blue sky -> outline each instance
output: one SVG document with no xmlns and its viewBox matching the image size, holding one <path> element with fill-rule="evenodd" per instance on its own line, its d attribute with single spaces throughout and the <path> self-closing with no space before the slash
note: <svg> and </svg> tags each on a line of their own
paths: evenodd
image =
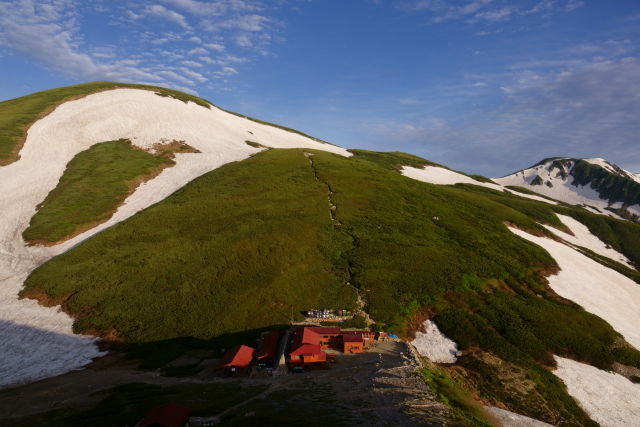
<svg viewBox="0 0 640 427">
<path fill-rule="evenodd" d="M 295 128 L 346 147 L 406 151 L 466 172 L 498 176 L 526 167 L 548 156 L 604 157 L 635 173 L 640 171 L 640 3 L 636 0 L 595 1 L 591 0 L 275 0 L 162 0 L 140 1 L 114 0 L 0 0 L 0 99 L 7 99 L 44 89 L 86 81 L 105 80 L 150 83 L 196 93 L 222 107 Z"/>
</svg>

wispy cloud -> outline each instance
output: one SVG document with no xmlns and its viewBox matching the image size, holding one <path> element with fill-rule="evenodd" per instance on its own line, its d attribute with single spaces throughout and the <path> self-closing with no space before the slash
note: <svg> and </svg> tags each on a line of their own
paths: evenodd
<svg viewBox="0 0 640 427">
<path fill-rule="evenodd" d="M 400 9 L 408 13 L 423 13 L 428 15 L 430 21 L 435 24 L 451 21 L 463 21 L 469 24 L 481 23 L 490 24 L 509 21 L 519 17 L 535 15 L 546 16 L 554 13 L 569 12 L 584 6 L 584 2 L 576 0 L 522 0 L 506 2 L 497 0 L 403 0 L 398 3 Z M 479 35 L 489 35 L 490 31 L 481 31 Z"/>
<path fill-rule="evenodd" d="M 25 53 L 50 67 L 69 75 L 93 79 L 132 80 L 148 82 L 157 82 L 161 80 L 158 76 L 143 69 L 116 61 L 99 63 L 90 54 L 78 51 L 76 34 L 77 32 L 76 15 L 71 1 L 58 1 L 49 3 L 41 1 L 24 0 L 19 2 L 0 2 L 0 45 Z M 113 56 L 97 52 L 95 58 L 112 59 Z"/>
<path fill-rule="evenodd" d="M 577 53 L 581 49 L 569 48 L 558 51 L 558 56 L 516 63 L 499 74 L 486 76 L 469 76 L 470 80 L 481 77 L 485 79 L 470 85 L 484 91 L 499 90 L 504 99 L 491 108 L 487 105 L 464 117 L 427 111 L 411 120 L 400 121 L 385 119 L 377 120 L 378 139 L 392 141 L 404 150 L 416 153 L 458 169 L 490 175 L 506 174 L 528 166 L 546 156 L 604 157 L 631 170 L 640 171 L 640 153 L 637 148 L 637 137 L 640 133 L 640 63 L 640 51 L 625 51 L 627 55 L 617 55 L 609 47 L 628 44 L 623 40 L 593 43 L 595 53 L 610 50 L 607 57 L 593 56 L 585 57 Z M 463 96 L 464 102 L 482 102 L 468 91 Z M 572 57 L 566 52 L 575 52 Z"/>
<path fill-rule="evenodd" d="M 185 88 L 194 93 L 195 86 L 212 78 L 229 77 L 239 73 L 239 68 L 231 67 L 230 63 L 248 62 L 253 56 L 265 54 L 280 28 L 279 23 L 269 16 L 270 7 L 257 0 L 218 0 L 214 2 L 190 0 L 158 0 L 154 3 L 142 2 L 126 2 L 105 7 L 101 1 L 92 5 L 70 0 L 0 0 L 0 47 L 25 54 L 53 70 L 69 76 L 90 80 L 100 79 L 149 83 Z M 104 45 L 94 42 L 88 48 L 85 43 L 87 32 L 92 29 L 83 25 L 88 12 L 101 15 L 100 19 L 119 29 L 126 37 L 118 39 L 105 37 L 106 32 L 102 31 L 97 37 L 104 40 Z"/>
<path fill-rule="evenodd" d="M 145 8 L 143 13 L 147 16 L 154 17 L 166 20 L 174 23 L 180 26 L 185 29 L 192 29 L 189 25 L 185 16 L 181 14 L 167 8 L 161 5 L 153 5 Z M 133 13 L 131 14 L 142 18 L 142 15 L 136 15 Z"/>
</svg>

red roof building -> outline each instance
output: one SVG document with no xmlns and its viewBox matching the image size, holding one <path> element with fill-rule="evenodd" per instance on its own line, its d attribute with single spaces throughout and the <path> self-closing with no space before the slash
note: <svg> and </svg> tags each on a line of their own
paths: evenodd
<svg viewBox="0 0 640 427">
<path fill-rule="evenodd" d="M 229 349 L 225 354 L 218 368 L 230 368 L 232 367 L 245 368 L 249 367 L 252 361 L 255 354 L 255 349 L 251 347 L 244 345 L 240 345 L 240 346 Z"/>
<path fill-rule="evenodd" d="M 358 335 L 362 337 L 364 342 L 368 341 L 371 341 L 375 339 L 375 332 L 367 331 L 344 331 L 343 334 L 356 335 Z"/>
<path fill-rule="evenodd" d="M 260 360 L 265 359 L 269 360 L 274 361 L 277 355 L 278 349 L 278 345 L 282 334 L 278 331 L 272 331 L 265 334 L 260 345 L 258 349 L 257 355 L 257 359 Z"/>
<path fill-rule="evenodd" d="M 304 327 L 294 330 L 291 347 L 289 355 L 291 364 L 304 364 L 322 362 L 326 362 L 326 353 L 321 350 L 321 337 L 310 328 Z"/>
<path fill-rule="evenodd" d="M 188 423 L 191 413 L 190 409 L 182 405 L 173 402 L 169 402 L 151 410 L 143 420 L 137 424 L 141 427 L 183 427 Z"/>
<path fill-rule="evenodd" d="M 341 334 L 341 329 L 338 327 L 309 327 L 305 329 L 309 329 L 320 336 L 320 343 L 323 348 L 335 347 L 339 348 L 340 345 L 339 338 Z"/>
<path fill-rule="evenodd" d="M 362 353 L 363 351 L 364 341 L 362 336 L 357 334 L 342 334 L 343 345 L 343 349 L 344 353 Z"/>
</svg>

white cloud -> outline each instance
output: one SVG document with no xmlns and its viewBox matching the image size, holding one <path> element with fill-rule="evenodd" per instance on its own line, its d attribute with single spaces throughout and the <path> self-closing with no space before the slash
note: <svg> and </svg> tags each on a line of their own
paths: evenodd
<svg viewBox="0 0 640 427">
<path fill-rule="evenodd" d="M 584 5 L 584 1 L 576 0 L 568 0 L 560 6 L 557 0 L 523 0 L 510 2 L 490 0 L 403 0 L 398 3 L 401 10 L 410 13 L 429 13 L 431 22 L 437 24 L 452 21 L 462 20 L 470 24 L 484 23 L 491 24 L 508 21 L 522 16 L 533 15 L 547 16 L 559 12 L 569 12 Z M 476 35 L 487 35 L 492 33 L 486 30 L 482 30 Z"/>
<path fill-rule="evenodd" d="M 214 73 L 215 74 L 219 76 L 230 76 L 238 73 L 238 72 L 235 68 L 228 66 L 224 67 L 221 70 Z"/>
<path fill-rule="evenodd" d="M 204 55 L 208 54 L 208 51 L 205 49 L 201 47 L 198 47 L 193 49 L 188 52 L 189 55 Z"/>
<path fill-rule="evenodd" d="M 637 137 L 640 132 L 640 58 L 633 57 L 590 62 L 576 62 L 569 70 L 540 72 L 518 70 L 502 89 L 508 101 L 496 109 L 483 111 L 460 123 L 451 122 L 437 128 L 417 124 L 415 132 L 405 136 L 414 142 L 410 151 L 427 153 L 430 158 L 462 170 L 487 174 L 505 174 L 529 166 L 544 157 L 561 156 L 590 157 L 602 157 L 633 170 L 640 164 L 640 153 L 637 149 Z"/>
<path fill-rule="evenodd" d="M 268 16 L 267 12 L 276 6 L 262 1 L 228 0 L 205 1 L 185 0 L 156 0 L 152 2 L 102 2 L 98 5 L 72 0 L 0 0 L 0 45 L 6 53 L 21 53 L 53 71 L 84 80 L 110 80 L 128 82 L 150 83 L 178 88 L 194 87 L 207 81 L 207 76 L 232 76 L 239 72 L 233 65 L 268 53 L 268 47 L 276 39 L 272 36 L 280 30 L 277 22 Z M 85 13 L 100 14 L 99 19 L 115 28 L 113 32 L 101 32 L 99 39 L 105 44 L 95 43 L 95 38 L 84 32 L 93 30 Z M 163 31 L 162 21 L 173 25 L 173 31 Z"/>
<path fill-rule="evenodd" d="M 251 12 L 263 10 L 263 6 L 260 3 L 255 1 L 233 0 L 200 1 L 194 0 L 161 0 L 163 3 L 168 4 L 195 15 L 207 16 L 228 14 L 234 12 Z"/>
<path fill-rule="evenodd" d="M 197 67 L 199 68 L 204 66 L 200 63 L 195 61 L 188 60 L 186 61 L 182 61 L 182 64 L 188 67 Z"/>
<path fill-rule="evenodd" d="M 190 78 L 200 83 L 205 83 L 208 79 L 201 74 L 197 72 L 190 70 L 186 68 L 181 68 L 181 72 Z"/>
<path fill-rule="evenodd" d="M 473 16 L 479 20 L 484 20 L 490 22 L 495 22 L 502 21 L 510 19 L 510 18 L 515 11 L 513 8 L 507 7 L 502 7 L 504 8 L 478 13 Z"/>
<path fill-rule="evenodd" d="M 220 52 L 225 50 L 225 46 L 223 44 L 219 43 L 205 43 L 204 46 L 213 51 L 215 51 Z"/>
<path fill-rule="evenodd" d="M 168 70 L 164 70 L 166 71 L 159 71 L 157 74 L 164 77 L 180 82 L 188 86 L 194 86 L 195 83 L 191 80 L 190 80 L 186 77 L 174 71 Z"/>
<path fill-rule="evenodd" d="M 161 81 L 158 77 L 129 64 L 115 63 L 97 63 L 89 54 L 78 52 L 75 47 L 74 33 L 75 29 L 72 24 L 71 13 L 72 4 L 68 1 L 57 1 L 43 4 L 43 1 L 23 0 L 19 2 L 0 2 L 0 45 L 28 54 L 37 60 L 56 70 L 73 76 L 91 79 L 101 79 L 127 81 Z"/>
<path fill-rule="evenodd" d="M 191 28 L 187 22 L 185 16 L 180 14 L 161 5 L 153 5 L 148 7 L 143 11 L 146 15 L 166 20 L 177 24 L 183 28 L 187 29 Z"/>
<path fill-rule="evenodd" d="M 565 10 L 567 11 L 571 11 L 575 9 L 579 8 L 585 5 L 585 3 L 584 1 L 574 0 L 568 0 L 565 6 Z"/>
</svg>

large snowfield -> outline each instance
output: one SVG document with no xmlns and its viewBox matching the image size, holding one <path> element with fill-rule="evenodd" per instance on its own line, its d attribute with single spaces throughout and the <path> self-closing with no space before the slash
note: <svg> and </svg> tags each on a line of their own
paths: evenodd
<svg viewBox="0 0 640 427">
<path fill-rule="evenodd" d="M 422 168 L 417 168 L 409 166 L 403 166 L 401 172 L 404 175 L 410 178 L 433 184 L 444 185 L 469 184 L 481 186 L 527 198 L 551 204 L 558 204 L 546 198 L 510 190 L 501 185 L 494 183 L 482 182 L 462 174 L 445 168 L 433 166 L 426 166 Z"/>
<path fill-rule="evenodd" d="M 352 155 L 344 149 L 271 126 L 261 124 L 223 111 L 215 107 L 208 108 L 157 95 L 150 91 L 131 89 L 116 89 L 95 94 L 62 104 L 51 113 L 31 126 L 19 161 L 0 168 L 0 322 L 0 387 L 55 375 L 82 367 L 100 354 L 94 339 L 72 334 L 72 319 L 56 307 L 46 308 L 31 300 L 18 300 L 17 295 L 30 272 L 50 258 L 63 252 L 100 231 L 130 217 L 140 210 L 160 201 L 195 178 L 227 163 L 244 159 L 261 150 L 245 144 L 246 139 L 274 148 L 309 148 L 333 152 L 345 156 Z M 175 166 L 165 169 L 154 179 L 139 186 L 109 220 L 84 233 L 53 247 L 26 247 L 21 235 L 36 211 L 36 206 L 55 188 L 69 161 L 77 154 L 95 143 L 127 138 L 140 148 L 149 149 L 158 142 L 176 140 L 183 141 L 201 152 L 177 154 Z"/>
<path fill-rule="evenodd" d="M 546 249 L 556 261 L 561 269 L 559 273 L 548 278 L 550 287 L 561 296 L 581 305 L 585 310 L 597 315 L 606 321 L 632 345 L 640 349 L 640 285 L 623 275 L 593 260 L 567 245 L 548 238 L 534 236 L 521 230 L 510 228 L 513 233 Z M 640 426 L 640 386 L 617 374 L 609 373 L 588 365 L 557 357 L 558 368 L 554 373 L 567 385 L 568 391 L 592 418 L 605 426 Z M 574 224 L 565 217 L 560 217 L 576 235 L 575 244 L 587 247 L 591 244 L 591 249 L 598 253 L 601 244 L 595 236 L 587 236 L 588 232 Z"/>
<path fill-rule="evenodd" d="M 605 320 L 631 344 L 640 349 L 640 285 L 627 277 L 593 260 L 567 245 L 548 238 L 535 236 L 515 228 L 509 228 L 513 233 L 546 249 L 556 261 L 561 269 L 558 274 L 548 277 L 550 287 L 561 296 L 581 305 L 585 310 L 597 315 Z"/>
<path fill-rule="evenodd" d="M 590 417 L 604 427 L 640 426 L 640 384 L 635 384 L 623 376 L 618 374 L 604 371 L 589 365 L 555 356 L 558 368 L 553 372 L 567 385 L 569 394 L 573 396 L 581 407 L 588 413 Z"/>
</svg>

